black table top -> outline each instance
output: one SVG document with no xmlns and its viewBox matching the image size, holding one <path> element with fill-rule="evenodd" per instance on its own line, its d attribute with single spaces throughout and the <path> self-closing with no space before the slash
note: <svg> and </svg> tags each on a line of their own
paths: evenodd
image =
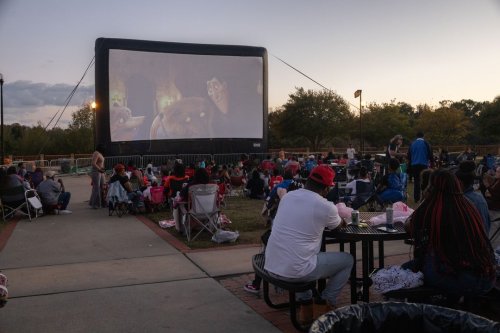
<svg viewBox="0 0 500 333">
<path fill-rule="evenodd" d="M 331 231 L 326 231 L 326 235 L 329 237 L 334 237 L 340 240 L 348 240 L 352 241 L 359 240 L 370 240 L 374 241 L 379 240 L 383 241 L 386 240 L 399 240 L 406 239 L 410 237 L 408 233 L 404 229 L 403 224 L 398 223 L 393 226 L 398 231 L 394 233 L 389 233 L 384 231 L 378 230 L 378 228 L 385 225 L 361 227 L 357 225 L 349 225 L 345 227 L 336 229 Z"/>
</svg>

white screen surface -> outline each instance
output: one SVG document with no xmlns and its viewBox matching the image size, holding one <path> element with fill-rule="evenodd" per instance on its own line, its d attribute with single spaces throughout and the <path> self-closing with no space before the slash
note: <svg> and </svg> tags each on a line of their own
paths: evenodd
<svg viewBox="0 0 500 333">
<path fill-rule="evenodd" d="M 109 77 L 110 133 L 112 142 L 144 140 L 225 138 L 240 138 L 261 139 L 263 135 L 264 112 L 263 91 L 263 59 L 259 57 L 186 54 L 135 51 L 116 49 L 109 49 Z"/>
</svg>

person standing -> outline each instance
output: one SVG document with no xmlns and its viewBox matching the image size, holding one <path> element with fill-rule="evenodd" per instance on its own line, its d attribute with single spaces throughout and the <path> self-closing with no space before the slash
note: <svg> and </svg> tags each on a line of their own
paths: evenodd
<svg viewBox="0 0 500 333">
<path fill-rule="evenodd" d="M 347 157 L 348 155 L 348 160 L 350 161 L 355 159 L 355 156 L 356 152 L 354 148 L 353 148 L 351 143 L 349 143 L 349 145 L 346 151 Z"/>
<path fill-rule="evenodd" d="M 401 146 L 403 142 L 403 136 L 399 134 L 396 134 L 390 141 L 387 147 L 386 152 L 386 158 L 387 164 L 388 164 L 391 158 L 397 158 L 402 155 L 399 153 L 399 149 Z"/>
<path fill-rule="evenodd" d="M 91 173 L 92 183 L 92 189 L 91 196 L 89 201 L 89 205 L 94 209 L 98 209 L 103 205 L 103 201 L 102 192 L 105 181 L 104 172 L 105 174 L 104 159 L 104 144 L 98 144 L 92 156 L 92 169 Z"/>
<path fill-rule="evenodd" d="M 416 134 L 416 140 L 412 142 L 408 150 L 408 167 L 410 172 L 414 178 L 414 195 L 413 193 L 415 203 L 420 201 L 421 192 L 420 183 L 420 175 L 422 171 L 430 167 L 432 168 L 434 161 L 432 151 L 430 146 L 428 142 L 424 140 L 424 135 L 421 131 Z"/>
</svg>

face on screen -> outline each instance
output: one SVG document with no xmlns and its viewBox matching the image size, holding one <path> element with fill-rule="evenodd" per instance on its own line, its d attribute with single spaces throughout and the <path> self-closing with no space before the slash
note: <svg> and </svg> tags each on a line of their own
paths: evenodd
<svg viewBox="0 0 500 333">
<path fill-rule="evenodd" d="M 263 77 L 263 60 L 259 57 L 246 57 L 148 52 L 110 49 L 109 54 L 109 92 L 110 104 L 126 107 L 130 113 L 129 122 L 125 128 L 114 123 L 119 117 L 112 117 L 113 112 L 124 111 L 110 107 L 110 121 L 111 141 L 220 138 L 263 138 L 263 119 L 264 111 L 262 87 Z M 130 130 L 129 126 L 137 126 Z"/>
</svg>

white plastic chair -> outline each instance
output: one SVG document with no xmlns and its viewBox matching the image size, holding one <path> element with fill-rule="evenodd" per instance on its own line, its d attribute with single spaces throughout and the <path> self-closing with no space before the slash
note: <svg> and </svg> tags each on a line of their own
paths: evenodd
<svg viewBox="0 0 500 333">
<path fill-rule="evenodd" d="M 43 213 L 41 200 L 36 190 L 32 189 L 28 190 L 26 190 L 25 193 L 26 205 L 28 209 L 28 213 L 27 214 L 30 220 L 31 222 L 32 220 L 32 213 L 34 213 L 34 219 L 38 218 L 39 214 Z"/>
</svg>

